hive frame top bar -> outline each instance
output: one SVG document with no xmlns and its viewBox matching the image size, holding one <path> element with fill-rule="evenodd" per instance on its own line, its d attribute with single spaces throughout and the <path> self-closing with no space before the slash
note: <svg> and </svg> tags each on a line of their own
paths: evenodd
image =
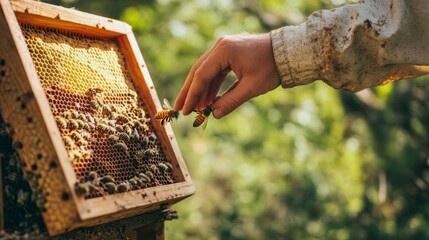
<svg viewBox="0 0 429 240">
<path fill-rule="evenodd" d="M 73 189 L 73 185 L 77 180 L 65 151 L 60 132 L 56 127 L 55 121 L 49 108 L 49 103 L 39 82 L 34 80 L 38 77 L 19 25 L 21 23 L 50 28 L 92 36 L 114 38 L 116 39 L 124 55 L 128 56 L 127 63 L 138 94 L 147 104 L 148 111 L 152 116 L 162 108 L 152 81 L 137 43 L 129 25 L 123 22 L 53 5 L 30 0 L 0 0 L 0 21 L 4 21 L 8 24 L 0 23 L 0 26 L 8 26 L 9 29 L 2 29 L 5 33 L 4 43 L 0 42 L 0 50 L 6 50 L 2 57 L 6 58 L 6 63 L 14 65 L 13 69 L 9 69 L 9 76 L 20 81 L 17 85 L 16 93 L 24 94 L 30 91 L 34 96 L 34 100 L 29 103 L 29 110 L 32 110 L 35 117 L 40 116 L 48 134 L 45 140 L 49 150 L 56 157 L 67 184 L 67 189 L 75 204 L 69 216 L 63 216 L 65 222 L 60 224 L 54 222 L 45 212 L 44 217 L 50 234 L 54 235 L 81 226 L 89 226 L 101 223 L 120 219 L 160 208 L 164 205 L 172 204 L 193 194 L 195 190 L 171 128 L 168 123 L 164 128 L 156 121 L 152 122 L 170 158 L 175 158 L 181 171 L 178 175 L 179 183 L 111 195 L 105 197 L 86 200 L 76 195 Z M 13 122 L 14 116 L 18 116 L 21 112 L 15 112 L 13 105 L 8 106 L 0 104 L 0 111 L 7 121 Z M 33 156 L 19 152 L 24 161 Z M 51 206 L 62 207 L 62 203 L 52 202 Z M 15 137 L 19 139 L 25 137 L 18 132 Z M 7 100 L 8 95 L 0 96 L 0 100 Z M 2 79 L 0 79 L 0 92 L 3 93 L 2 88 Z M 14 100 L 14 95 L 9 97 Z M 6 81 L 3 85 L 7 85 Z"/>
<path fill-rule="evenodd" d="M 31 0 L 9 0 L 17 17 L 21 23 L 27 23 L 38 26 L 49 27 L 73 32 L 77 31 L 86 35 L 93 35 L 105 37 L 117 37 L 121 35 L 127 34 L 132 32 L 132 28 L 129 24 L 119 21 L 83 12 L 70 8 L 66 8 Z M 60 24 L 57 20 L 61 20 Z"/>
</svg>

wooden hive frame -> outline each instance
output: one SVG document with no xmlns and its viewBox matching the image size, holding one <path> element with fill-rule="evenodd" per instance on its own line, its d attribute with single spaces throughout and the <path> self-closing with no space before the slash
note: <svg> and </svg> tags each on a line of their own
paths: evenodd
<svg viewBox="0 0 429 240">
<path fill-rule="evenodd" d="M 193 194 L 195 190 L 170 125 L 162 127 L 157 120 L 151 122 L 165 154 L 174 166 L 173 171 L 174 183 L 92 198 L 86 198 L 76 194 L 74 187 L 79 180 L 75 173 L 54 116 L 51 110 L 49 102 L 41 83 L 20 25 L 27 24 L 90 36 L 113 39 L 117 42 L 126 62 L 126 67 L 129 72 L 139 98 L 145 103 L 147 113 L 151 118 L 162 108 L 152 81 L 130 26 L 122 22 L 66 8 L 29 0 L 0 0 L 0 35 L 0 112 L 3 119 L 13 127 L 14 131 L 13 137 L 14 145 L 24 163 L 23 169 L 34 192 L 44 195 L 42 213 L 46 225 L 51 235 L 56 235 L 83 226 L 91 226 L 132 216 L 161 208 L 179 201 Z"/>
</svg>

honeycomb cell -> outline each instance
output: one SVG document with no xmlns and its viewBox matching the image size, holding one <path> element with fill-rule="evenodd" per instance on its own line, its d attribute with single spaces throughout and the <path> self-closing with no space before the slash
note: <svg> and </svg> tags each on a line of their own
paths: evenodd
<svg viewBox="0 0 429 240">
<path fill-rule="evenodd" d="M 160 143 L 153 130 L 154 128 L 146 117 L 147 107 L 144 101 L 138 95 L 124 61 L 125 58 L 115 39 L 94 37 L 53 29 L 22 24 L 21 28 L 24 35 L 40 81 L 47 97 L 67 151 L 76 176 L 81 184 L 88 184 L 89 189 L 94 189 L 85 195 L 86 199 L 117 193 L 112 186 L 107 189 L 104 183 L 99 180 L 106 176 L 110 176 L 114 179 L 113 186 L 121 186 L 119 191 L 130 191 L 174 183 L 176 181 L 172 173 L 172 168 L 165 168 L 162 164 L 172 166 L 163 151 Z M 98 177 L 90 181 L 88 177 L 90 173 L 96 173 Z"/>
</svg>

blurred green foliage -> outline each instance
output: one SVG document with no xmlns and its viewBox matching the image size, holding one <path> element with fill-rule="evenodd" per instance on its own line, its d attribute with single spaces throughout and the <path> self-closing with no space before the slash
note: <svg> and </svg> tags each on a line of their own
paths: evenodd
<svg viewBox="0 0 429 240">
<path fill-rule="evenodd" d="M 206 132 L 192 128 L 193 117 L 181 117 L 173 126 L 179 144 L 197 190 L 195 195 L 175 205 L 181 219 L 166 223 L 167 239 L 429 239 L 429 167 L 429 111 L 427 78 L 406 80 L 354 94 L 335 90 L 320 82 L 292 89 L 279 89 L 251 101 L 221 120 L 210 119 Z M 217 0 L 162 0 L 140 1 L 135 0 L 113 1 L 56 0 L 48 2 L 122 20 L 131 24 L 159 95 L 173 101 L 193 63 L 222 35 L 246 32 L 266 32 L 284 25 L 302 23 L 310 13 L 321 8 L 331 8 L 348 1 L 308 0 L 299 1 L 287 0 Z M 235 76 L 229 76 L 229 84 Z"/>
</svg>

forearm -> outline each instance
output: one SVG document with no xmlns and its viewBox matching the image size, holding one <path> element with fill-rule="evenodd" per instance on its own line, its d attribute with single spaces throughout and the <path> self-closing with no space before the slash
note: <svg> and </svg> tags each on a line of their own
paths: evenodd
<svg viewBox="0 0 429 240">
<path fill-rule="evenodd" d="M 375 0 L 371 1 L 367 0 L 363 3 L 349 5 L 328 11 L 324 10 L 313 13 L 305 24 L 280 28 L 271 32 L 273 50 L 276 63 L 282 82 L 282 87 L 293 87 L 299 85 L 307 84 L 316 80 L 322 80 L 334 88 L 356 91 L 369 87 L 405 78 L 410 78 L 429 73 L 429 39 L 429 13 L 429 0 L 396 0 L 389 1 Z"/>
</svg>

